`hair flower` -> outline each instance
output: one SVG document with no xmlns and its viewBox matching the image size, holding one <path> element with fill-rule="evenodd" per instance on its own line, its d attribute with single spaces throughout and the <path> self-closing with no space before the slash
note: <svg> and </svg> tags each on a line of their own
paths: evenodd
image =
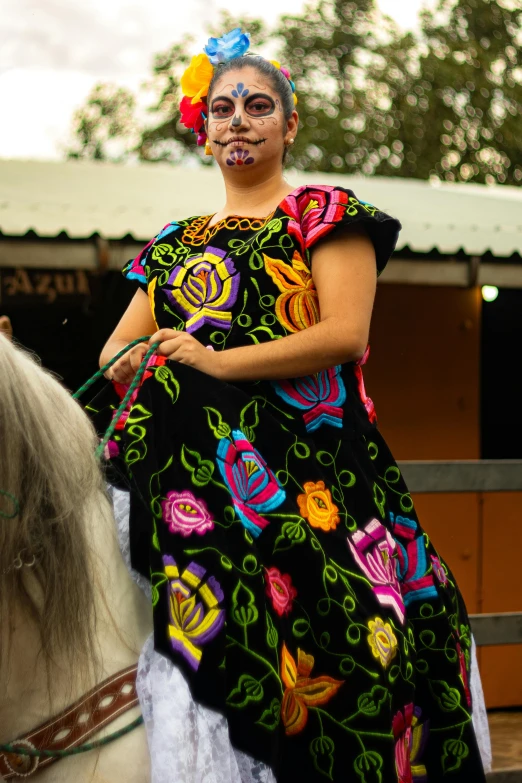
<svg viewBox="0 0 522 783">
<path fill-rule="evenodd" d="M 225 34 L 220 38 L 209 37 L 207 46 L 204 47 L 204 53 L 208 56 L 210 63 L 214 66 L 244 55 L 248 51 L 250 44 L 250 37 L 248 33 L 242 33 L 239 27 Z"/>
<path fill-rule="evenodd" d="M 180 81 L 182 91 L 184 95 L 192 99 L 191 102 L 194 106 L 202 100 L 207 94 L 214 71 L 212 64 L 206 54 L 199 54 L 192 57 L 190 64 L 183 74 Z"/>
<path fill-rule="evenodd" d="M 180 103 L 181 123 L 186 127 L 193 130 L 195 133 L 199 133 L 203 125 L 204 121 L 203 114 L 206 110 L 206 105 L 202 100 L 194 104 L 190 97 L 184 96 Z"/>
</svg>

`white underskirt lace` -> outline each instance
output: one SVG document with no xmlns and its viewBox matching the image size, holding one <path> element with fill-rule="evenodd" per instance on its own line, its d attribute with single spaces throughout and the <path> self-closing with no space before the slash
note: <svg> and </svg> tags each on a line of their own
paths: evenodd
<svg viewBox="0 0 522 783">
<path fill-rule="evenodd" d="M 137 688 L 148 737 L 151 759 L 151 783 L 264 783 L 276 783 L 276 779 L 268 766 L 233 748 L 230 742 L 226 717 L 197 703 L 192 699 L 188 685 L 181 672 L 171 661 L 154 651 L 152 635 L 146 642 L 140 656 L 137 679 Z M 473 703 L 473 722 L 481 755 L 486 773 L 491 770 L 491 747 L 486 709 L 477 661 L 475 643 L 473 639 L 470 684 Z M 150 584 L 130 567 L 129 512 L 129 493 L 110 487 L 121 550 L 133 578 L 150 598 Z"/>
</svg>

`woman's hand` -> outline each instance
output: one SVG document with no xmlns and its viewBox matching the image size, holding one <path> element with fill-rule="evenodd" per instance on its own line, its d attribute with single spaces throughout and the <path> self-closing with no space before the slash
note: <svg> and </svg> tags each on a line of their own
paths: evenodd
<svg viewBox="0 0 522 783">
<path fill-rule="evenodd" d="M 131 384 L 138 370 L 143 358 L 150 346 L 145 342 L 137 345 L 129 351 L 122 357 L 105 373 L 105 377 L 116 382 L 127 385 Z"/>
<path fill-rule="evenodd" d="M 213 377 L 220 378 L 222 374 L 223 360 L 223 351 L 217 352 L 204 346 L 196 339 L 186 332 L 167 329 L 161 329 L 152 336 L 149 341 L 149 346 L 159 342 L 157 353 L 177 362 L 191 366 Z"/>
</svg>

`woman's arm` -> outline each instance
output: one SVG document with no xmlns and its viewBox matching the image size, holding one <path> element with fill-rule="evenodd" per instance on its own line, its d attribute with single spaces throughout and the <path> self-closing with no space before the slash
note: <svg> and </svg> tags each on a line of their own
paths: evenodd
<svg viewBox="0 0 522 783">
<path fill-rule="evenodd" d="M 105 364 L 127 345 L 137 338 L 151 334 L 158 330 L 152 315 L 148 298 L 143 290 L 138 289 L 111 336 L 102 350 L 99 361 L 100 367 Z M 113 365 L 106 376 L 121 383 L 131 383 L 144 355 L 149 347 L 147 342 L 136 346 Z"/>
<path fill-rule="evenodd" d="M 189 364 L 209 374 L 226 381 L 270 380 L 306 376 L 335 365 L 360 359 L 366 350 L 376 285 L 376 265 L 375 252 L 371 241 L 364 232 L 350 230 L 321 243 L 313 253 L 313 278 L 318 292 L 321 322 L 297 333 L 262 344 L 229 349 L 219 352 L 208 351 L 189 335 L 182 332 L 175 333 L 171 330 L 159 330 L 150 341 L 161 341 L 158 352 L 182 363 Z"/>
</svg>

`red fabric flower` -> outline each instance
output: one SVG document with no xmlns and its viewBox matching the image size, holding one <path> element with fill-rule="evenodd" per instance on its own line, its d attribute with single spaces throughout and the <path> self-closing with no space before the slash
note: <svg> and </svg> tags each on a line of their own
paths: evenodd
<svg viewBox="0 0 522 783">
<path fill-rule="evenodd" d="M 288 231 L 299 240 L 303 252 L 314 244 L 323 236 L 329 233 L 333 228 L 345 215 L 348 204 L 348 194 L 342 190 L 337 189 L 332 186 L 302 186 L 288 196 L 281 204 L 281 209 L 291 218 L 288 223 Z"/>
<path fill-rule="evenodd" d="M 198 133 L 201 129 L 203 127 L 204 121 L 202 113 L 206 111 L 206 105 L 202 100 L 193 105 L 190 97 L 184 96 L 180 103 L 181 123 L 186 127 Z"/>
<path fill-rule="evenodd" d="M 266 570 L 266 578 L 267 582 L 266 589 L 266 593 L 271 600 L 274 609 L 280 617 L 289 614 L 292 608 L 293 599 L 297 596 L 297 592 L 292 584 L 290 575 L 286 574 L 281 574 L 277 568 L 273 567 Z"/>
</svg>

